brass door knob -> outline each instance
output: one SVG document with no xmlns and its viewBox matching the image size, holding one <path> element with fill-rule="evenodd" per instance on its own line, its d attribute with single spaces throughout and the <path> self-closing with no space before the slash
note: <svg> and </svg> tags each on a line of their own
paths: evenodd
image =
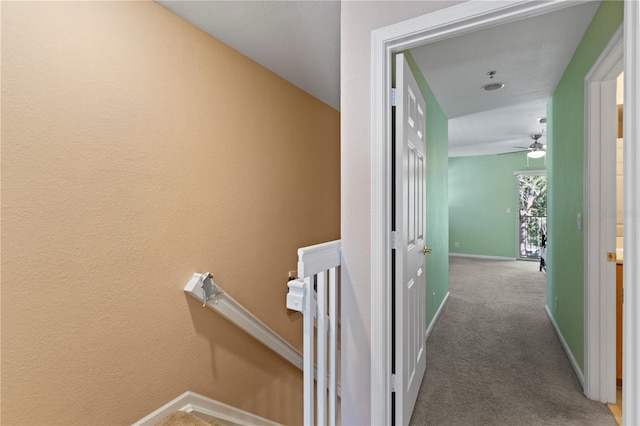
<svg viewBox="0 0 640 426">
<path fill-rule="evenodd" d="M 425 247 L 424 247 L 422 251 L 423 251 L 423 254 L 430 254 L 432 253 L 432 249 Z"/>
</svg>

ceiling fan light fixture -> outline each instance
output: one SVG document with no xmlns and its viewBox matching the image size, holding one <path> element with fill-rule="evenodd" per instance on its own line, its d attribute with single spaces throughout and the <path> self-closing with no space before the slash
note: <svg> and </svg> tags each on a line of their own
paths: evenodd
<svg viewBox="0 0 640 426">
<path fill-rule="evenodd" d="M 505 85 L 506 84 L 497 82 L 495 83 L 490 83 L 482 86 L 482 90 L 487 91 L 494 91 L 499 90 L 505 87 Z"/>
<path fill-rule="evenodd" d="M 534 159 L 536 159 L 544 157 L 546 154 L 547 153 L 543 150 L 534 150 L 527 153 L 527 157 Z"/>
</svg>

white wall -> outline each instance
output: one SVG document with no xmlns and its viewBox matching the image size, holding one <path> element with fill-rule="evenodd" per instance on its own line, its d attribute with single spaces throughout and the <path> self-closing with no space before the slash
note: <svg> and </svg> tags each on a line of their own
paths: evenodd
<svg viewBox="0 0 640 426">
<path fill-rule="evenodd" d="M 418 1 L 414 2 L 392 1 L 357 2 L 341 2 L 341 128 L 341 232 L 343 255 L 342 284 L 342 420 L 344 425 L 357 425 L 370 424 L 370 399 L 371 391 L 370 368 L 371 364 L 370 255 L 370 211 L 371 207 L 370 180 L 370 90 L 371 31 L 383 27 L 457 4 L 453 1 Z"/>
</svg>

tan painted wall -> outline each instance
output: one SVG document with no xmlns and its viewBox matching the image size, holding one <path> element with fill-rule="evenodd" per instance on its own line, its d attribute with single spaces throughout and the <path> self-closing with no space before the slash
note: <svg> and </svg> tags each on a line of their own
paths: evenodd
<svg viewBox="0 0 640 426">
<path fill-rule="evenodd" d="M 181 290 L 194 272 L 211 271 L 222 287 L 295 345 L 301 347 L 301 320 L 286 315 L 285 302 L 287 271 L 296 269 L 296 247 L 339 238 L 339 113 L 195 28 L 154 2 L 2 2 L 2 424 L 124 424 L 133 422 L 188 389 L 289 425 L 302 422 L 301 372 L 187 296 Z"/>
</svg>

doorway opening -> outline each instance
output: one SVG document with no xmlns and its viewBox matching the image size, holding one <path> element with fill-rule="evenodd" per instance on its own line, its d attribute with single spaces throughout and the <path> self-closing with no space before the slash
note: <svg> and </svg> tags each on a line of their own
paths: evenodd
<svg viewBox="0 0 640 426">
<path fill-rule="evenodd" d="M 393 377 L 390 373 L 390 299 L 388 295 L 390 276 L 390 255 L 392 243 L 389 206 L 389 161 L 390 157 L 388 138 L 390 134 L 391 76 L 390 58 L 393 53 L 442 38 L 534 14 L 562 6 L 564 2 L 524 2 L 506 6 L 501 3 L 471 3 L 461 4 L 455 11 L 437 12 L 373 31 L 371 38 L 372 45 L 371 62 L 371 116 L 370 125 L 372 149 L 371 162 L 371 247 L 370 266 L 371 308 L 374 313 L 371 317 L 371 423 L 390 424 L 390 399 Z M 625 45 L 629 54 L 626 58 L 626 68 L 633 70 L 640 66 L 640 61 L 637 55 L 637 22 L 630 18 L 625 20 Z M 628 144 L 624 147 L 629 155 L 626 159 L 627 171 L 633 175 L 625 180 L 625 192 L 629 206 L 635 208 L 638 204 L 635 190 L 640 179 L 630 179 L 638 174 L 638 170 L 629 158 L 635 158 L 636 149 Z M 635 329 L 632 333 L 628 327 L 625 331 L 625 359 L 638 359 L 638 342 Z M 637 384 L 628 368 L 625 372 L 625 401 L 637 401 Z M 628 288 L 631 294 L 625 305 L 624 318 L 631 319 L 637 314 L 635 286 Z M 625 2 L 625 17 L 639 16 L 640 10 L 636 2 Z M 625 404 L 625 417 L 627 422 L 633 422 L 640 417 L 632 404 Z M 626 134 L 629 140 L 636 140 L 637 126 L 626 123 Z M 636 77 L 630 77 L 626 91 L 628 95 L 635 94 Z M 635 111 L 637 100 L 634 96 L 627 96 L 628 111 Z M 628 240 L 626 250 L 635 252 L 637 240 Z M 585 354 L 584 366 L 588 368 L 593 361 L 589 357 L 592 347 Z M 636 277 L 637 268 L 631 264 L 628 276 Z M 634 227 L 627 227 L 635 230 L 635 217 L 631 218 Z M 591 321 L 586 321 L 585 328 L 589 328 Z M 580 228 L 582 215 L 578 216 Z M 636 76 L 629 71 L 628 76 Z"/>
<path fill-rule="evenodd" d="M 616 164 L 615 168 L 616 184 L 616 264 L 616 377 L 616 396 L 615 403 L 609 403 L 608 405 L 618 424 L 622 424 L 623 360 L 622 356 L 623 346 L 623 324 L 622 320 L 623 316 L 623 288 L 624 218 L 624 189 L 623 180 L 624 175 L 623 160 L 624 160 L 623 137 L 624 73 L 620 73 L 616 80 L 617 133 L 616 138 Z"/>
</svg>

